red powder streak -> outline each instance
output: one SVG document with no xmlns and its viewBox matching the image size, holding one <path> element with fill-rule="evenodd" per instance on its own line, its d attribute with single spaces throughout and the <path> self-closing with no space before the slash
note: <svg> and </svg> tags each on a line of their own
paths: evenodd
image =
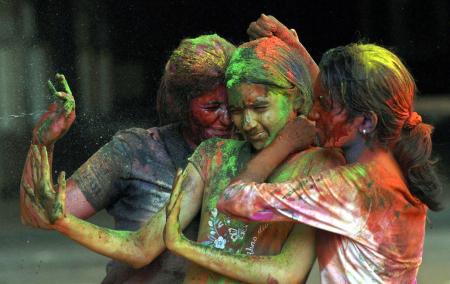
<svg viewBox="0 0 450 284">
<path fill-rule="evenodd" d="M 288 70 L 287 73 L 288 80 L 291 82 L 295 82 L 296 80 L 294 75 L 292 71 L 290 70 Z"/>
<path fill-rule="evenodd" d="M 320 114 L 322 125 L 323 130 L 325 131 L 324 135 L 327 142 L 332 144 L 326 146 L 334 146 L 336 147 L 343 146 L 338 143 L 341 139 L 349 136 L 351 130 L 351 126 L 347 124 L 347 120 L 343 117 L 341 121 L 336 121 L 341 114 L 332 113 L 336 111 L 329 112 L 325 111 L 321 111 Z"/>
<path fill-rule="evenodd" d="M 255 48 L 255 52 L 258 58 L 266 61 L 270 61 L 279 56 L 279 52 L 276 47 L 280 47 L 285 46 L 284 42 L 283 42 L 279 39 L 275 37 L 271 37 L 261 40 Z"/>
</svg>

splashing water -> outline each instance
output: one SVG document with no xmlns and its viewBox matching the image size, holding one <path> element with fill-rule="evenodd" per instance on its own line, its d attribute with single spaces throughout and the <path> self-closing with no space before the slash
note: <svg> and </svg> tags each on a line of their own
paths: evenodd
<svg viewBox="0 0 450 284">
<path fill-rule="evenodd" d="M 20 118 L 24 118 L 30 116 L 34 117 L 40 115 L 44 114 L 45 112 L 45 110 L 40 110 L 42 111 L 38 111 L 30 113 L 24 113 L 24 112 L 16 114 L 11 114 L 3 116 L 0 116 L 0 120 L 10 120 Z"/>
</svg>

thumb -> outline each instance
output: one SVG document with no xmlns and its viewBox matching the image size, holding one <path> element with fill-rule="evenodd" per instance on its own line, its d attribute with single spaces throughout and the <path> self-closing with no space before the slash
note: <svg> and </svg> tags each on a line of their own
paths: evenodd
<svg viewBox="0 0 450 284">
<path fill-rule="evenodd" d="M 290 29 L 290 31 L 294 36 L 298 38 L 298 35 L 295 29 Z"/>
<path fill-rule="evenodd" d="M 63 217 L 66 216 L 66 208 L 65 204 L 66 200 L 66 185 L 65 172 L 63 171 L 59 174 L 58 179 L 58 185 L 56 195 L 56 201 L 53 210 L 52 223 L 58 219 Z"/>
</svg>

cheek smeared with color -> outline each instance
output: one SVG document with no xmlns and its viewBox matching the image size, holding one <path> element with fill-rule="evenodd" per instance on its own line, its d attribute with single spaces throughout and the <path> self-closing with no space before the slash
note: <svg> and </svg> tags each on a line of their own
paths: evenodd
<svg viewBox="0 0 450 284">
<path fill-rule="evenodd" d="M 287 97 L 280 93 L 275 93 L 277 92 L 270 91 L 269 95 L 272 96 L 272 100 L 274 100 L 274 103 L 272 107 L 273 110 L 269 113 L 268 121 L 271 122 L 267 124 L 272 126 L 269 132 L 269 137 L 266 142 L 264 146 L 265 147 L 267 146 L 275 139 L 279 132 L 289 120 L 293 115 L 292 104 Z"/>
<path fill-rule="evenodd" d="M 339 113 L 339 110 L 335 110 L 331 111 L 320 111 L 320 122 L 318 125 L 323 132 L 324 145 L 322 146 L 329 147 L 342 147 L 344 142 L 351 135 L 352 131 L 351 125 L 347 122 L 347 116 L 343 113 Z"/>
</svg>

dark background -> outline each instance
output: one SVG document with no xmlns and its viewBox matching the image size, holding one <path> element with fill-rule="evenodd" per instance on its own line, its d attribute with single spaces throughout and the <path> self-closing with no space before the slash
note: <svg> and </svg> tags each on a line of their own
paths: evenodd
<svg viewBox="0 0 450 284">
<path fill-rule="evenodd" d="M 168 56 L 183 38 L 209 33 L 217 33 L 237 45 L 247 40 L 246 30 L 249 23 L 257 19 L 261 13 L 272 14 L 289 27 L 296 29 L 302 42 L 318 63 L 322 53 L 330 48 L 358 41 L 374 42 L 393 49 L 405 62 L 416 79 L 421 98 L 416 104 L 425 121 L 435 124 L 434 147 L 444 166 L 448 169 L 450 156 L 450 83 L 450 5 L 447 0 L 425 1 L 388 0 L 382 1 L 130 1 L 50 1 L 0 0 L 0 197 L 4 216 L 10 216 L 11 222 L 0 223 L 11 230 L 1 230 L 6 240 L 15 239 L 18 246 L 23 245 L 23 234 L 38 234 L 21 231 L 18 224 L 17 198 L 20 175 L 30 141 L 32 128 L 51 100 L 45 89 L 45 82 L 57 72 L 65 74 L 75 94 L 77 102 L 77 119 L 71 130 L 55 147 L 54 170 L 65 170 L 70 174 L 112 136 L 117 130 L 135 126 L 147 128 L 156 125 L 155 100 L 159 79 Z M 448 210 L 438 215 L 431 215 L 432 226 L 448 229 Z M 448 246 L 432 238 L 437 252 Z M 450 259 L 439 259 L 440 265 L 450 267 Z M 425 269 L 431 275 L 426 282 L 436 276 L 434 270 Z M 13 277 L 3 282 L 0 276 L 0 283 L 12 283 Z M 450 280 L 449 274 L 438 281 Z"/>
<path fill-rule="evenodd" d="M 17 42 L 27 28 L 19 22 L 24 5 L 33 11 L 34 32 L 24 48 L 41 45 L 46 57 L 46 68 L 40 71 L 42 80 L 23 88 L 23 92 L 15 92 L 24 99 L 4 111 L 3 116 L 14 133 L 6 135 L 5 148 L 13 147 L 23 154 L 28 146 L 26 137 L 49 101 L 48 94 L 40 95 L 34 92 L 37 88 L 45 88 L 45 81 L 58 71 L 65 74 L 76 96 L 78 118 L 68 135 L 56 145 L 55 166 L 71 173 L 119 129 L 132 126 L 149 127 L 158 123 L 155 111 L 155 97 L 163 67 L 170 53 L 178 44 L 182 38 L 215 32 L 238 45 L 247 39 L 246 28 L 251 21 L 256 20 L 261 12 L 274 15 L 289 27 L 296 29 L 303 43 L 318 62 L 322 53 L 330 48 L 361 40 L 380 44 L 393 49 L 406 63 L 415 77 L 423 98 L 447 98 L 450 88 L 448 83 L 450 59 L 450 5 L 446 0 L 434 1 L 319 1 L 84 1 L 4 1 L 0 5 L 8 5 L 15 19 L 18 32 L 14 33 L 10 41 Z M 17 196 L 16 183 L 25 154 L 15 156 L 16 163 L 5 165 L 9 173 L 1 188 L 2 197 Z M 439 150 L 448 144 L 448 116 L 445 112 L 437 117 L 434 112 L 422 114 L 437 126 L 435 146 Z M 31 113 L 35 113 L 28 117 L 11 119 L 6 116 L 19 112 Z M 27 81 L 27 69 L 15 77 Z M 25 61 L 20 68 L 25 69 L 33 63 Z M 30 97 L 40 101 L 38 109 Z M 438 104 L 442 113 L 443 105 L 440 100 Z M 11 96 L 9 92 L 0 96 Z"/>
</svg>

